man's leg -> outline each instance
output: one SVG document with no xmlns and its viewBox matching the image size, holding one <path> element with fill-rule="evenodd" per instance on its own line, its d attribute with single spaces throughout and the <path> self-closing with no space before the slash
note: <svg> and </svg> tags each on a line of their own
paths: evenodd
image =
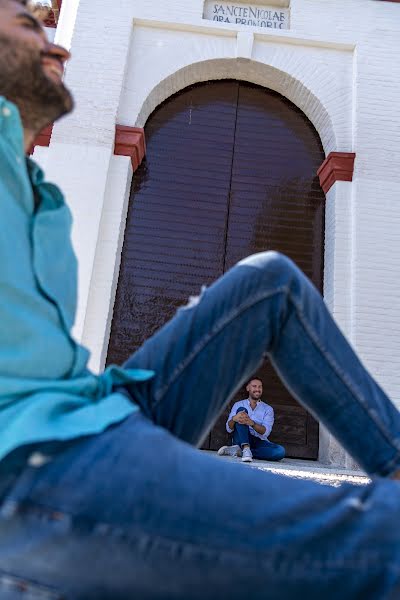
<svg viewBox="0 0 400 600">
<path fill-rule="evenodd" d="M 248 425 L 243 425 L 239 423 L 235 423 L 235 426 L 233 432 L 232 439 L 234 445 L 238 445 L 242 448 L 243 445 L 247 445 L 250 446 L 250 434 Z M 249 413 L 245 407 L 239 407 L 236 414 L 240 412 L 244 412 Z"/>
<path fill-rule="evenodd" d="M 233 444 L 239 446 L 243 449 L 244 446 L 248 446 L 251 452 L 252 457 L 259 460 L 264 460 L 277 461 L 282 460 L 285 456 L 285 449 L 280 445 L 271 442 L 267 440 L 263 440 L 251 434 L 248 426 L 239 423 L 235 423 L 235 428 L 233 432 Z M 244 412 L 249 413 L 245 407 L 239 407 L 236 414 L 239 412 Z"/>
<path fill-rule="evenodd" d="M 242 462 L 251 462 L 253 457 L 252 453 L 250 449 L 250 438 L 252 437 L 250 434 L 249 427 L 246 425 L 238 423 L 235 423 L 233 434 L 233 444 L 239 446 L 241 450 L 242 454 Z M 245 407 L 239 407 L 236 414 L 240 412 L 244 412 L 249 413 Z M 218 453 L 220 454 L 220 450 Z"/>
<path fill-rule="evenodd" d="M 148 414 L 164 428 L 157 427 L 137 413 L 119 425 L 74 446 L 37 471 L 26 469 L 3 507 L 0 522 L 0 583 L 8 585 L 17 575 L 61 590 L 61 594 L 47 597 L 81 600 L 181 598 L 296 598 L 299 588 L 308 599 L 384 598 L 397 587 L 400 577 L 400 547 L 397 528 L 400 518 L 400 488 L 396 482 L 378 479 L 369 486 L 330 488 L 246 469 L 205 455 L 173 437 L 164 427 L 193 442 L 200 439 L 234 389 L 254 371 L 267 351 L 294 393 L 326 421 L 331 419 L 333 429 L 371 473 L 389 474 L 398 466 L 398 413 L 363 368 L 333 323 L 315 290 L 289 261 L 275 254 L 249 258 L 212 287 L 194 309 L 185 309 L 130 361 L 131 366 L 155 368 L 158 374 L 148 386 L 133 386 L 132 391 Z M 15 590 L 29 589 L 24 582 Z"/>
<path fill-rule="evenodd" d="M 278 461 L 282 460 L 285 456 L 285 451 L 284 447 L 278 444 L 271 442 L 267 440 L 262 440 L 254 436 L 251 436 L 250 447 L 254 458 L 259 460 Z"/>
<path fill-rule="evenodd" d="M 300 592 L 308 600 L 374 600 L 388 599 L 400 580 L 400 548 L 398 530 L 400 519 L 400 488 L 396 481 L 380 479 L 368 486 L 327 487 L 242 467 L 198 451 L 136 413 L 119 425 L 81 442 L 38 470 L 32 468 L 25 471 L 0 512 L 0 595 L 13 584 L 16 596 L 5 597 L 17 600 L 28 593 L 29 597 L 74 600 L 213 600 L 217 598 L 242 599 L 295 600 Z"/>
<path fill-rule="evenodd" d="M 291 261 L 278 253 L 270 252 L 256 255 L 243 260 L 202 294 L 197 304 L 180 309 L 175 317 L 139 349 L 125 366 L 155 369 L 156 375 L 152 381 L 132 386 L 130 391 L 146 415 L 184 440 L 194 444 L 200 443 L 217 417 L 236 391 L 257 369 L 267 354 L 291 393 L 332 432 L 368 473 L 384 476 L 393 474 L 400 467 L 400 420 L 398 411 L 365 369 L 335 324 L 317 290 Z"/>
</svg>

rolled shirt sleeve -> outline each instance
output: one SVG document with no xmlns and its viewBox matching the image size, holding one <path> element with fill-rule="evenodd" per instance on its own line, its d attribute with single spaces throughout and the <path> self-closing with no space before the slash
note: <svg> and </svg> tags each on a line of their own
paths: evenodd
<svg viewBox="0 0 400 600">
<path fill-rule="evenodd" d="M 266 406 L 263 417 L 261 422 L 258 421 L 257 417 L 253 419 L 256 423 L 265 427 L 266 429 L 265 433 L 261 435 L 255 431 L 252 427 L 249 427 L 250 433 L 261 439 L 266 440 L 271 432 L 274 422 L 274 411 L 272 407 L 266 404 Z"/>
</svg>

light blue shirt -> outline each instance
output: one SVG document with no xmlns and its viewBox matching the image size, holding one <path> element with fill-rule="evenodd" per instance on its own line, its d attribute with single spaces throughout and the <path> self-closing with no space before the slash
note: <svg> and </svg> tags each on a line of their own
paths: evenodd
<svg viewBox="0 0 400 600">
<path fill-rule="evenodd" d="M 238 408 L 242 407 L 246 408 L 249 416 L 256 423 L 265 427 L 266 429 L 265 433 L 261 435 L 249 426 L 249 430 L 250 434 L 263 440 L 268 440 L 268 437 L 271 432 L 274 422 L 274 411 L 272 407 L 262 401 L 258 401 L 254 410 L 251 408 L 250 399 L 245 399 L 235 403 L 232 407 L 226 423 L 226 429 L 228 433 L 232 433 L 234 429 L 230 429 L 228 424 L 231 419 L 236 415 Z"/>
<path fill-rule="evenodd" d="M 120 421 L 138 409 L 124 394 L 113 391 L 116 385 L 149 379 L 155 373 L 143 370 L 125 370 L 112 366 L 98 377 L 87 369 L 88 351 L 71 337 L 70 332 L 75 318 L 77 291 L 77 264 L 70 240 L 71 216 L 60 191 L 55 185 L 45 182 L 43 173 L 35 163 L 24 156 L 23 132 L 18 109 L 0 96 L 0 459 L 16 447 L 35 441 L 64 440 L 102 431 L 111 424 Z M 34 196 L 38 204 L 35 211 Z"/>
</svg>

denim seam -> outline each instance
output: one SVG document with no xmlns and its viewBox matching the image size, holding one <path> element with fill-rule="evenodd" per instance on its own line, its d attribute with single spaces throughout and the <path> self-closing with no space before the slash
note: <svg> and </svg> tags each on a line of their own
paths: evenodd
<svg viewBox="0 0 400 600">
<path fill-rule="evenodd" d="M 271 292 L 266 293 L 264 292 L 255 296 L 236 307 L 227 315 L 216 322 L 212 330 L 205 335 L 197 344 L 192 351 L 182 362 L 178 364 L 167 383 L 159 391 L 155 398 L 153 406 L 155 408 L 161 401 L 169 389 L 176 381 L 182 373 L 206 346 L 228 325 L 235 319 L 247 310 L 266 299 L 288 291 L 287 286 L 283 286 Z"/>
<path fill-rule="evenodd" d="M 397 452 L 397 456 L 393 458 L 384 465 L 381 471 L 385 471 L 385 475 L 390 474 L 393 468 L 400 466 L 400 443 L 393 439 L 385 426 L 376 416 L 375 412 L 369 410 L 363 398 L 359 394 L 345 374 L 336 362 L 332 355 L 319 343 L 318 337 L 307 320 L 301 308 L 297 303 L 289 290 L 288 293 L 288 298 L 296 310 L 299 320 L 311 340 L 330 366 L 337 376 L 348 389 L 351 394 L 357 402 L 372 420 L 383 437 Z M 374 472 L 370 474 L 381 474 L 378 472 Z"/>
</svg>

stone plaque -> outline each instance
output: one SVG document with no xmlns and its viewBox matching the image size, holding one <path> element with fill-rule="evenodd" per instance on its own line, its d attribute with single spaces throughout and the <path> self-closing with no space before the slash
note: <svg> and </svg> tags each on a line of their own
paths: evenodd
<svg viewBox="0 0 400 600">
<path fill-rule="evenodd" d="M 216 2 L 213 0 L 206 0 L 204 7 L 204 18 L 212 21 L 228 23 L 238 25 L 244 25 L 269 29 L 289 29 L 289 10 L 287 9 L 255 4 L 228 2 Z"/>
</svg>

